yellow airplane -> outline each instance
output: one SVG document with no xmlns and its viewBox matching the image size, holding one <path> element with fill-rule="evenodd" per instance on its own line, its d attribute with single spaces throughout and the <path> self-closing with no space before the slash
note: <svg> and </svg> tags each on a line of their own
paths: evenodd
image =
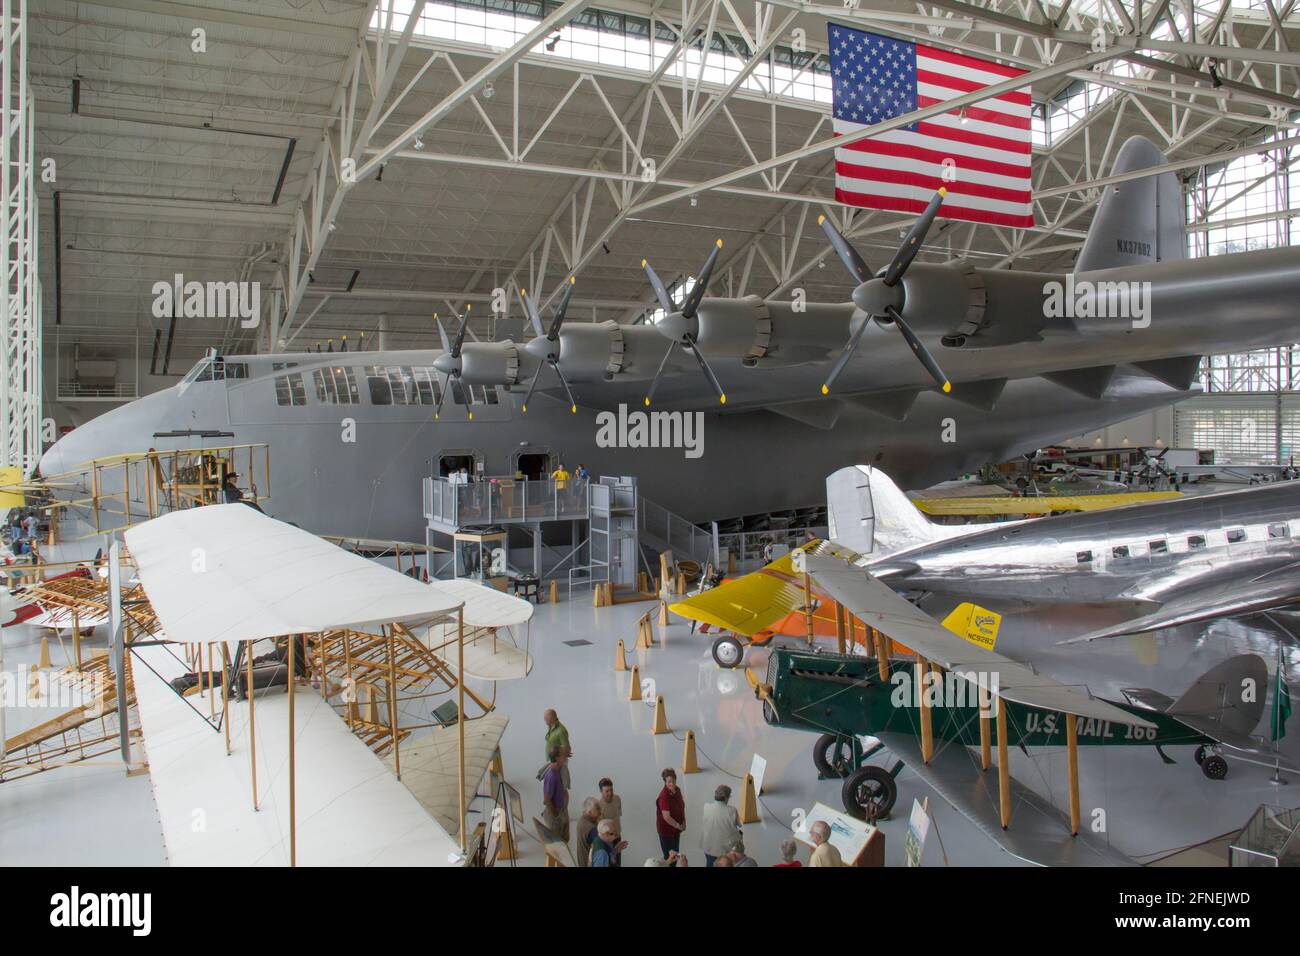
<svg viewBox="0 0 1300 956">
<path fill-rule="evenodd" d="M 778 635 L 807 638 L 808 632 L 808 615 L 803 573 L 796 569 L 798 553 L 815 551 L 822 542 L 813 541 L 779 558 L 757 571 L 727 581 L 716 587 L 671 604 L 668 609 L 678 616 L 723 631 L 714 641 L 712 652 L 715 660 L 721 667 L 732 668 L 741 665 L 746 645 L 764 645 Z M 952 632 L 987 650 L 993 649 L 1001 616 L 971 603 L 962 603 L 942 623 Z M 837 630 L 833 603 L 816 586 L 810 586 L 813 603 L 811 612 L 813 638 L 836 638 Z M 865 631 L 854 628 L 852 637 L 860 644 L 865 638 Z M 905 648 L 893 643 L 893 653 L 910 654 Z"/>
</svg>

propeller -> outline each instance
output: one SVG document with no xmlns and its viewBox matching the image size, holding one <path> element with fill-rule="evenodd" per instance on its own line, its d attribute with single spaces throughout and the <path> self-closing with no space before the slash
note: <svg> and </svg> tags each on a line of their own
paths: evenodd
<svg viewBox="0 0 1300 956">
<path fill-rule="evenodd" d="M 675 308 L 666 288 L 649 262 L 643 258 L 642 264 L 658 302 L 665 315 L 655 324 L 658 330 L 672 340 L 649 387 L 644 402 L 649 407 L 661 376 L 674 349 L 679 345 L 695 358 L 706 380 L 719 399 L 720 404 L 727 403 L 725 393 L 697 344 L 699 334 L 698 309 L 707 291 L 707 287 L 723 242 L 718 239 L 698 274 L 694 285 L 679 310 Z"/>
<path fill-rule="evenodd" d="M 464 397 L 461 387 L 460 379 L 462 368 L 461 357 L 468 326 L 469 312 L 472 306 L 468 304 L 454 341 L 449 341 L 446 330 L 435 312 L 434 317 L 438 330 L 443 353 L 434 360 L 434 367 L 445 376 L 444 386 L 440 392 L 435 409 L 435 420 L 439 420 L 442 406 L 448 390 L 455 388 L 459 404 L 464 404 L 467 410 L 467 420 L 473 421 L 473 411 L 468 402 L 462 401 Z"/>
<path fill-rule="evenodd" d="M 866 317 L 853 332 L 822 386 L 821 393 L 826 396 L 857 349 L 869 323 L 873 320 L 882 327 L 892 325 L 896 327 L 926 371 L 945 392 L 951 392 L 951 383 L 930 351 L 915 333 L 902 314 L 906 297 L 901 281 L 918 253 L 946 195 L 946 189 L 941 187 L 904 237 L 892 260 L 881 275 L 873 277 L 865 262 L 830 220 L 820 215 L 818 222 L 847 271 L 859 282 L 852 296 L 854 304 Z"/>
<path fill-rule="evenodd" d="M 554 371 L 568 398 L 571 413 L 577 414 L 576 402 L 567 380 L 559 366 L 560 344 L 559 334 L 564 321 L 576 279 L 570 276 L 556 308 L 549 328 L 544 334 L 540 312 L 522 287 L 519 292 L 537 336 L 527 344 L 526 350 L 540 360 L 521 407 L 523 413 L 527 413 L 527 408 L 543 367 L 549 365 Z"/>
</svg>

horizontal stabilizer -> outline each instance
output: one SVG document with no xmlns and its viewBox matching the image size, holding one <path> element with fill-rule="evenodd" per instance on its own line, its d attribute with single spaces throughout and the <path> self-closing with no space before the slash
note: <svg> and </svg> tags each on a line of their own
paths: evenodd
<svg viewBox="0 0 1300 956">
<path fill-rule="evenodd" d="M 1102 399 L 1114 375 L 1116 368 L 1113 364 L 1086 368 L 1044 373 L 1042 377 L 1087 398 L 1098 400 Z"/>
<path fill-rule="evenodd" d="M 836 399 L 820 399 L 811 401 L 790 403 L 769 406 L 768 410 L 798 422 L 820 430 L 829 430 L 833 428 L 844 408 L 844 404 Z"/>
<path fill-rule="evenodd" d="M 1242 654 L 1229 658 L 1208 671 L 1168 708 L 1167 713 L 1211 737 L 1232 746 L 1253 748 L 1255 742 L 1250 737 L 1259 724 L 1264 708 L 1268 683 L 1268 668 L 1263 658 L 1255 654 Z"/>
<path fill-rule="evenodd" d="M 853 396 L 850 400 L 855 404 L 872 413 L 893 421 L 905 421 L 919 394 L 919 389 L 904 389 L 878 392 Z"/>
<path fill-rule="evenodd" d="M 1201 361 L 1201 356 L 1184 356 L 1174 358 L 1134 363 L 1136 367 L 1156 379 L 1174 388 L 1185 391 L 1195 382 Z"/>
<path fill-rule="evenodd" d="M 972 382 L 963 382 L 955 385 L 949 397 L 968 405 L 984 411 L 992 412 L 1006 387 L 1008 379 L 1003 378 Z"/>
</svg>

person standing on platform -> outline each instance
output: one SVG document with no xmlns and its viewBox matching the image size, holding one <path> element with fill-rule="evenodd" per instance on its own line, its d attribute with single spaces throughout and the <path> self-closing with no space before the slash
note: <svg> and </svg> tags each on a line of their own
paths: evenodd
<svg viewBox="0 0 1300 956">
<path fill-rule="evenodd" d="M 568 508 L 570 493 L 569 488 L 571 475 L 565 467 L 564 463 L 560 462 L 557 467 L 551 474 L 551 478 L 554 482 L 557 517 Z"/>
<path fill-rule="evenodd" d="M 677 785 L 676 772 L 670 767 L 661 772 L 663 786 L 656 800 L 656 829 L 664 859 L 668 859 L 670 855 L 679 852 L 681 835 L 686 828 L 686 818 L 684 797 Z"/>
</svg>

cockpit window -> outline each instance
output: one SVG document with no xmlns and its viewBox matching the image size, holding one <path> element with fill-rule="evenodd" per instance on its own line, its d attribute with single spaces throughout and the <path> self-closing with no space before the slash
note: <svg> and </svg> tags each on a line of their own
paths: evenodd
<svg viewBox="0 0 1300 956">
<path fill-rule="evenodd" d="M 248 366 L 246 362 L 230 361 L 219 356 L 215 357 L 206 357 L 196 364 L 182 380 L 181 384 L 188 384 L 192 382 L 198 382 L 219 381 L 229 379 L 248 379 Z"/>
<path fill-rule="evenodd" d="M 209 358 L 204 358 L 197 363 L 186 375 L 182 380 L 181 384 L 187 384 L 197 381 L 212 381 L 212 360 Z"/>
</svg>

